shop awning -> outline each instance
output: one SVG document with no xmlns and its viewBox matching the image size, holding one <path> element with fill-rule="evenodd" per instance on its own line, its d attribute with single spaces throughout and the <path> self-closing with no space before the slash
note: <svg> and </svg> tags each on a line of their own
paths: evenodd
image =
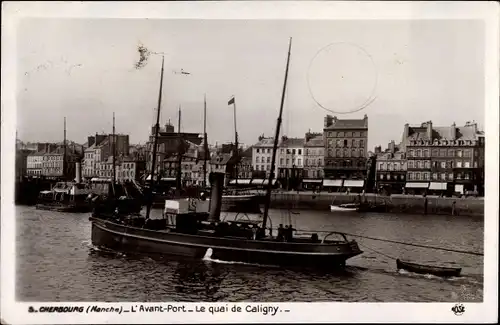
<svg viewBox="0 0 500 325">
<path fill-rule="evenodd" d="M 170 178 L 166 177 L 168 178 L 161 178 L 161 181 L 174 181 L 177 179 L 175 178 Z M 150 175 L 145 179 L 148 181 L 152 180 L 151 179 L 151 175 Z"/>
<path fill-rule="evenodd" d="M 364 183 L 364 180 L 345 180 L 344 183 L 344 187 L 363 187 Z"/>
<path fill-rule="evenodd" d="M 462 184 L 456 184 L 455 187 L 455 192 L 457 192 L 461 194 L 465 193 L 464 192 L 464 185 Z"/>
<path fill-rule="evenodd" d="M 264 179 L 253 179 L 252 181 L 251 179 L 251 184 L 254 185 L 262 185 L 264 181 Z"/>
<path fill-rule="evenodd" d="M 323 186 L 326 187 L 341 187 L 343 182 L 343 180 L 336 180 L 328 179 L 324 179 L 323 182 Z"/>
<path fill-rule="evenodd" d="M 431 190 L 446 190 L 447 188 L 447 183 L 437 182 L 431 182 L 429 188 Z"/>
<path fill-rule="evenodd" d="M 429 187 L 429 183 L 415 182 L 408 182 L 405 187 L 408 188 L 423 188 L 427 189 Z"/>
<path fill-rule="evenodd" d="M 263 185 L 267 185 L 269 183 L 268 179 L 265 179 L 262 184 Z M 275 185 L 277 180 L 275 178 L 272 182 L 273 185 Z"/>
<path fill-rule="evenodd" d="M 316 183 L 318 184 L 322 182 L 322 179 L 303 179 L 303 183 Z"/>
<path fill-rule="evenodd" d="M 234 185 L 238 184 L 247 185 L 251 183 L 251 179 L 239 179 L 237 180 L 231 180 L 229 183 L 229 184 Z"/>
</svg>

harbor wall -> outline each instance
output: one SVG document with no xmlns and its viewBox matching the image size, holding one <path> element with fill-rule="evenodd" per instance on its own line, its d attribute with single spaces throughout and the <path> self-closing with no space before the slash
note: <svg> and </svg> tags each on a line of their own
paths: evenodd
<svg viewBox="0 0 500 325">
<path fill-rule="evenodd" d="M 371 203 L 384 207 L 385 212 L 390 213 L 431 214 L 453 215 L 476 216 L 480 217 L 484 216 L 484 200 L 481 198 L 457 198 L 435 197 L 427 197 L 406 195 L 396 196 L 379 196 L 373 195 L 359 196 L 358 194 L 330 193 L 285 192 L 283 193 L 272 193 L 271 208 L 307 209 L 329 211 L 331 204 L 341 204 L 359 202 L 359 201 Z M 425 202 L 427 198 L 427 210 L 425 207 Z"/>
</svg>

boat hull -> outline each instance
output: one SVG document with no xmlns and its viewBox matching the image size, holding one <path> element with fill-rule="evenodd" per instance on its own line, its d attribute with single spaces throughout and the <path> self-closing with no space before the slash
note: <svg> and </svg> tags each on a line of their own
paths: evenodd
<svg viewBox="0 0 500 325">
<path fill-rule="evenodd" d="M 398 259 L 396 262 L 398 270 L 401 269 L 420 274 L 430 274 L 442 277 L 451 277 L 455 276 L 455 277 L 459 276 L 461 272 L 461 268 L 453 268 L 433 266 L 424 265 L 403 261 Z"/>
<path fill-rule="evenodd" d="M 267 265 L 306 267 L 336 268 L 345 266 L 346 260 L 362 253 L 356 243 L 348 242 L 333 245 L 321 244 L 287 243 L 272 241 L 236 239 L 229 238 L 182 234 L 174 232 L 156 231 L 122 225 L 113 222 L 92 218 L 92 241 L 93 245 L 119 251 L 128 251 L 151 254 L 173 255 L 200 258 L 205 257 L 208 251 L 211 258 L 219 260 Z"/>
<path fill-rule="evenodd" d="M 357 209 L 356 207 L 352 208 L 346 208 L 338 206 L 332 205 L 330 205 L 330 208 L 331 212 L 353 212 L 357 211 Z"/>
</svg>

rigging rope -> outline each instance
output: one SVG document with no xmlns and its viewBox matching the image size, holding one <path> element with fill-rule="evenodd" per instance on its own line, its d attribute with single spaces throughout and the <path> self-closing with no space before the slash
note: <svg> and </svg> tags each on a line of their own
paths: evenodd
<svg viewBox="0 0 500 325">
<path fill-rule="evenodd" d="M 484 253 L 454 249 L 438 247 L 434 246 L 419 244 L 410 243 L 393 240 L 378 238 L 366 236 L 347 233 L 348 232 L 336 231 L 342 233 L 349 236 L 386 242 L 398 244 L 410 246 L 439 250 L 452 252 L 480 256 L 484 256 Z M 333 231 L 319 230 L 309 230 L 297 229 L 296 232 L 308 232 L 329 233 Z"/>
<path fill-rule="evenodd" d="M 367 249 L 384 256 L 391 259 L 396 260 L 398 259 L 396 258 L 391 256 L 376 250 L 369 247 L 363 244 L 359 243 L 358 242 L 359 246 L 365 247 L 363 248 L 367 248 Z"/>
</svg>

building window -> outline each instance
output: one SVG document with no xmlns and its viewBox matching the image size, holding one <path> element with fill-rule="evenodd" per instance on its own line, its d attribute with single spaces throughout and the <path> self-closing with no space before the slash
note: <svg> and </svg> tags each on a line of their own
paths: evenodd
<svg viewBox="0 0 500 325">
<path fill-rule="evenodd" d="M 384 174 L 380 174 L 379 178 L 382 180 L 384 179 Z"/>
<path fill-rule="evenodd" d="M 356 147 L 356 139 L 352 139 L 352 144 L 351 145 L 352 147 Z"/>
<path fill-rule="evenodd" d="M 457 161 L 456 164 L 457 169 L 458 168 L 462 168 L 462 161 Z"/>
<path fill-rule="evenodd" d="M 423 151 L 424 155 L 424 157 L 429 157 L 429 149 L 428 151 L 427 149 Z"/>
<path fill-rule="evenodd" d="M 414 174 L 416 175 L 415 176 L 416 180 L 420 180 L 420 173 L 418 172 Z"/>
<path fill-rule="evenodd" d="M 351 156 L 354 157 L 358 157 L 358 153 L 356 149 L 352 149 L 352 151 Z"/>
<path fill-rule="evenodd" d="M 448 177 L 450 181 L 453 180 L 453 173 L 449 173 Z"/>
<path fill-rule="evenodd" d="M 430 161 L 426 160 L 428 161 L 425 161 L 425 168 L 430 168 Z"/>
<path fill-rule="evenodd" d="M 408 155 L 409 157 L 413 157 L 414 155 L 414 151 L 413 150 L 409 150 Z"/>
<path fill-rule="evenodd" d="M 465 173 L 464 176 L 467 181 L 470 177 L 469 173 Z"/>
<path fill-rule="evenodd" d="M 267 163 L 270 163 L 270 157 L 267 157 Z"/>
<path fill-rule="evenodd" d="M 446 180 L 446 174 L 445 173 L 441 173 L 441 180 Z"/>
<path fill-rule="evenodd" d="M 393 169 L 393 165 L 394 164 L 390 163 L 388 165 L 388 170 L 392 171 Z"/>
<path fill-rule="evenodd" d="M 414 168 L 414 162 L 415 161 L 412 160 L 408 161 L 408 168 Z"/>
<path fill-rule="evenodd" d="M 416 157 L 421 157 L 421 150 L 416 150 Z"/>
<path fill-rule="evenodd" d="M 287 157 L 286 162 L 287 167 L 289 164 L 289 159 Z"/>
<path fill-rule="evenodd" d="M 284 149 L 281 149 L 281 153 L 284 154 Z M 258 152 L 258 151 L 257 150 L 257 152 Z"/>
<path fill-rule="evenodd" d="M 478 162 L 476 161 L 474 161 L 474 168 L 477 168 L 478 166 Z"/>
<path fill-rule="evenodd" d="M 300 149 L 298 149 L 298 154 L 301 155 L 302 154 L 302 150 Z"/>
<path fill-rule="evenodd" d="M 398 171 L 399 169 L 399 163 L 395 163 L 394 166 L 394 170 Z"/>
<path fill-rule="evenodd" d="M 344 157 L 350 157 L 350 152 L 346 149 L 344 149 Z"/>
<path fill-rule="evenodd" d="M 458 157 L 462 157 L 462 150 L 457 150 L 457 155 Z"/>
<path fill-rule="evenodd" d="M 435 180 L 437 180 L 438 176 L 437 177 L 437 173 L 433 173 L 432 175 L 432 179 Z"/>
<path fill-rule="evenodd" d="M 464 157 L 470 157 L 471 155 L 471 154 L 470 150 L 464 150 Z"/>
<path fill-rule="evenodd" d="M 336 152 L 336 157 L 342 157 L 342 151 L 339 149 L 337 149 Z"/>
<path fill-rule="evenodd" d="M 282 158 L 280 158 L 280 165 L 283 165 L 284 161 L 284 159 Z"/>
<path fill-rule="evenodd" d="M 359 143 L 360 143 L 360 147 L 363 148 L 364 148 L 364 140 L 360 140 Z"/>
<path fill-rule="evenodd" d="M 446 168 L 446 162 L 445 161 L 441 161 L 440 165 L 442 169 L 443 168 Z"/>
<path fill-rule="evenodd" d="M 438 155 L 438 151 L 439 150 L 435 149 L 433 150 L 432 151 L 432 157 L 437 157 Z"/>
<path fill-rule="evenodd" d="M 298 159 L 297 160 L 297 165 L 300 166 L 302 165 L 302 162 L 300 158 Z"/>
<path fill-rule="evenodd" d="M 429 173 L 423 173 L 424 178 L 425 180 L 429 180 Z"/>
<path fill-rule="evenodd" d="M 465 162 L 464 163 L 464 167 L 466 168 L 470 168 L 470 163 L 471 162 L 467 161 Z"/>
<path fill-rule="evenodd" d="M 448 150 L 448 155 L 449 157 L 453 157 L 454 155 L 454 151 L 455 150 L 452 149 Z"/>
</svg>

